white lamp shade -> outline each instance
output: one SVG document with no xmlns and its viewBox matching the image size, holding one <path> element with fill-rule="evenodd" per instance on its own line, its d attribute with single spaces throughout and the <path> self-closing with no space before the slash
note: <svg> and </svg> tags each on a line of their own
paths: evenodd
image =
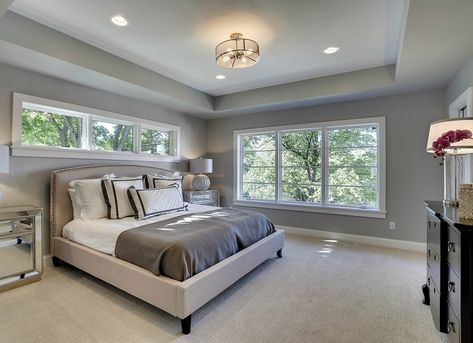
<svg viewBox="0 0 473 343">
<path fill-rule="evenodd" d="M 8 174 L 9 172 L 9 160 L 10 156 L 9 151 L 9 147 L 4 145 L 1 145 L 0 148 L 0 174 Z"/>
<path fill-rule="evenodd" d="M 463 118 L 459 119 L 450 119 L 438 121 L 431 123 L 429 133 L 427 144 L 427 152 L 434 153 L 435 151 L 432 146 L 432 143 L 442 136 L 445 133 L 449 131 L 464 130 L 470 130 L 473 134 L 473 118 Z M 444 149 L 446 154 L 464 154 L 473 153 L 473 138 L 468 138 L 455 143 L 451 143 L 450 147 Z"/>
<path fill-rule="evenodd" d="M 201 159 L 196 159 L 190 160 L 190 172 L 193 173 L 212 173 L 213 169 L 213 160 L 211 159 L 205 159 L 199 158 Z"/>
</svg>

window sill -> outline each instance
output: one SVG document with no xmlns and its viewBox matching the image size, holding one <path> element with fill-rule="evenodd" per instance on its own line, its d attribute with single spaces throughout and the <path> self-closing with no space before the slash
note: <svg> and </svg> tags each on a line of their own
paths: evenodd
<svg viewBox="0 0 473 343">
<path fill-rule="evenodd" d="M 127 152 L 109 152 L 85 150 L 61 149 L 37 147 L 16 146 L 12 146 L 12 156 L 29 157 L 58 158 L 83 159 L 115 160 L 138 161 L 176 162 L 181 161 L 180 157 L 170 156 L 165 156 L 142 154 Z"/>
<path fill-rule="evenodd" d="M 352 216 L 374 218 L 385 219 L 387 212 L 382 210 L 360 209 L 340 207 L 330 206 L 321 206 L 287 203 L 277 203 L 265 201 L 251 200 L 233 200 L 233 205 L 237 206 L 267 208 L 270 209 L 286 210 L 321 213 L 328 214 Z"/>
</svg>

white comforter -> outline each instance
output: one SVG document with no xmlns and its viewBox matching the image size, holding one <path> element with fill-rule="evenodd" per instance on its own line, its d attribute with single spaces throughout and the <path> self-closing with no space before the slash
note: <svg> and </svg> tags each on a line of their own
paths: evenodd
<svg viewBox="0 0 473 343">
<path fill-rule="evenodd" d="M 151 218 L 146 220 L 137 220 L 132 217 L 129 217 L 117 220 L 111 220 L 104 218 L 96 220 L 90 220 L 86 221 L 78 219 L 72 221 L 65 225 L 63 229 L 63 237 L 78 243 L 107 254 L 114 255 L 116 241 L 121 232 L 133 228 L 183 215 L 189 213 L 199 213 L 216 209 L 215 207 L 193 204 L 189 204 L 187 212 L 176 212 Z"/>
</svg>

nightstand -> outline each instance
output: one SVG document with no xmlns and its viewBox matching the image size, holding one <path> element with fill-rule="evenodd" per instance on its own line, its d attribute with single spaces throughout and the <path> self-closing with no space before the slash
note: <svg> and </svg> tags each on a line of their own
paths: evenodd
<svg viewBox="0 0 473 343">
<path fill-rule="evenodd" d="M 41 227 L 42 225 L 42 209 L 31 206 L 21 206 L 17 207 L 0 208 L 0 291 L 4 291 L 16 287 L 35 281 L 40 280 L 42 271 Z"/>
<path fill-rule="evenodd" d="M 192 204 L 196 204 L 220 207 L 220 198 L 219 191 L 215 190 L 207 190 L 203 191 L 192 190 L 183 192 L 184 196 L 184 201 Z"/>
</svg>

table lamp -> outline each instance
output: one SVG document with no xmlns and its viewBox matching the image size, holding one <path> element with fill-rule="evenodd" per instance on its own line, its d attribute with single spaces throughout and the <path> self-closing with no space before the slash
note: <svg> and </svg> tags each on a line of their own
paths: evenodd
<svg viewBox="0 0 473 343">
<path fill-rule="evenodd" d="M 0 175 L 9 173 L 9 147 L 4 145 L 0 145 Z M 0 201 L 1 201 L 3 194 L 0 190 Z"/>
<path fill-rule="evenodd" d="M 200 158 L 196 159 L 190 160 L 190 173 L 198 173 L 200 174 L 195 176 L 192 182 L 192 187 L 197 190 L 203 191 L 208 189 L 210 185 L 210 179 L 202 173 L 212 173 L 213 169 L 213 159 L 206 159 Z"/>
<path fill-rule="evenodd" d="M 473 130 L 473 118 L 460 118 L 456 119 L 450 119 L 442 120 L 431 123 L 429 133 L 427 144 L 427 152 L 432 153 L 437 157 L 452 156 L 451 166 L 447 157 L 443 162 L 444 171 L 444 197 L 443 204 L 449 206 L 458 206 L 458 184 L 457 165 L 459 161 L 456 156 L 461 155 L 473 153 L 473 140 L 472 136 Z M 453 175 L 453 180 L 450 180 L 450 171 Z M 459 183 L 465 183 L 461 179 Z"/>
</svg>

